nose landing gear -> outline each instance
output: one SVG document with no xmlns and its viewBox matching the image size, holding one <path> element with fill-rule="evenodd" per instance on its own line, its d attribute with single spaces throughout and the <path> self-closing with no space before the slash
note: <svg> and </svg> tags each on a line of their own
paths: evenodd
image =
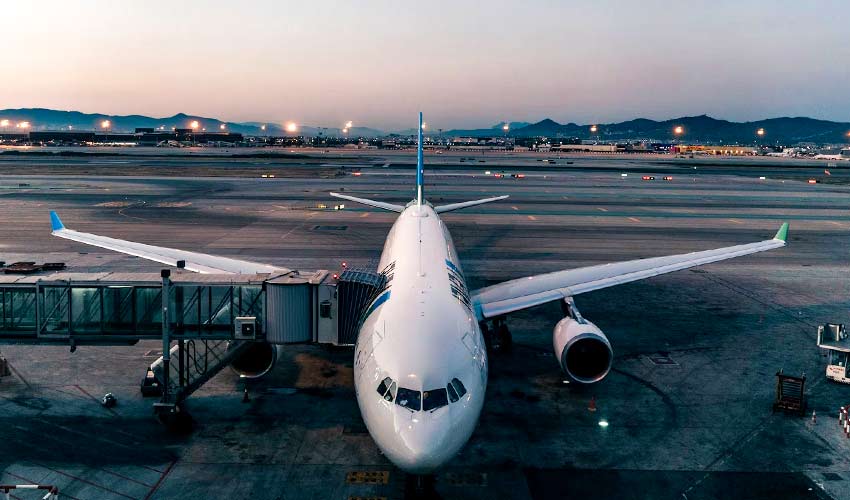
<svg viewBox="0 0 850 500">
<path fill-rule="evenodd" d="M 404 500 L 440 500 L 443 498 L 436 492 L 435 483 L 435 475 L 419 475 L 407 474 L 405 480 L 405 485 Z"/>
</svg>

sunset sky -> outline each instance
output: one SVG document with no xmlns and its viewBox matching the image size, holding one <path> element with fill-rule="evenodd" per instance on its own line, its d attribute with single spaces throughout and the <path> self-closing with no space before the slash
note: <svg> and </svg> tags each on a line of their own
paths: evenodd
<svg viewBox="0 0 850 500">
<path fill-rule="evenodd" d="M 295 122 L 335 127 L 351 119 L 358 125 L 388 129 L 414 126 L 416 110 L 423 110 L 430 124 L 446 128 L 488 126 L 501 121 L 536 121 L 548 116 L 560 122 L 596 123 L 643 117 L 660 119 L 706 113 L 719 118 L 746 120 L 788 115 L 850 121 L 850 9 L 844 1 L 619 1 L 571 2 L 546 1 L 432 2 L 352 1 L 295 2 L 273 1 L 4 1 L 0 15 L 3 61 L 0 71 L 0 108 L 38 107 L 108 113 L 165 116 L 183 112 L 235 121 Z"/>
</svg>

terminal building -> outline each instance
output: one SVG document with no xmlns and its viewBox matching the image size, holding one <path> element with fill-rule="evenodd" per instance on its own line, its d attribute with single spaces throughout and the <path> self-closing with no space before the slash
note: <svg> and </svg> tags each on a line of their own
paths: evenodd
<svg viewBox="0 0 850 500">
<path fill-rule="evenodd" d="M 192 129 L 156 130 L 152 128 L 138 128 L 132 133 L 123 133 L 67 130 L 69 131 L 31 131 L 26 134 L 0 134 L 0 139 L 17 142 L 26 142 L 33 145 L 74 145 L 119 144 L 132 144 L 144 146 L 151 146 L 162 145 L 171 143 L 188 145 L 197 144 L 233 145 L 245 142 L 242 133 L 196 131 Z"/>
</svg>

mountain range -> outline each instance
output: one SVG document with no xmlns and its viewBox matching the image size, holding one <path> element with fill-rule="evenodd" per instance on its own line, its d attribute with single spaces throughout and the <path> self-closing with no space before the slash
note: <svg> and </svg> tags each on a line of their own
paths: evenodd
<svg viewBox="0 0 850 500">
<path fill-rule="evenodd" d="M 518 138 L 539 137 L 610 141 L 645 140 L 668 141 L 675 137 L 688 142 L 727 143 L 751 143 L 757 139 L 764 143 L 794 144 L 799 142 L 838 143 L 850 142 L 850 123 L 829 121 L 803 117 L 785 117 L 746 122 L 734 122 L 701 115 L 659 121 L 641 118 L 616 123 L 596 124 L 596 132 L 591 132 L 591 126 L 573 123 L 561 124 L 547 118 L 536 123 L 512 122 L 506 132 L 501 123 L 486 128 L 444 130 L 438 133 L 445 137 L 467 136 L 476 137 L 498 137 L 504 135 Z M 23 121 L 29 121 L 34 130 L 67 130 L 70 126 L 77 130 L 97 130 L 103 120 L 110 120 L 110 130 L 116 132 L 130 132 L 137 128 L 189 128 L 191 122 L 196 121 L 208 131 L 224 130 L 250 135 L 287 135 L 284 127 L 277 123 L 245 122 L 226 122 L 219 119 L 181 113 L 169 117 L 157 118 L 140 115 L 118 115 L 94 114 L 38 108 L 0 109 L 0 120 L 8 119 L 12 125 L 2 128 L 0 132 L 15 131 L 14 124 Z M 298 126 L 297 135 L 339 137 L 346 136 L 340 127 Z M 377 137 L 389 135 L 389 132 L 367 127 L 353 127 L 346 133 L 350 137 Z M 415 135 L 415 129 L 393 132 L 405 136 Z M 682 126 L 682 133 L 676 137 L 673 130 Z M 764 132 L 762 136 L 756 135 L 760 128 Z M 436 131 L 430 130 L 428 135 L 434 135 Z"/>
</svg>

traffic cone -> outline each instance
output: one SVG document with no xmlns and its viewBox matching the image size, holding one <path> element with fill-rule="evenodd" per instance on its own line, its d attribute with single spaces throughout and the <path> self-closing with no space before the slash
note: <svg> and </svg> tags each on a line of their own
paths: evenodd
<svg viewBox="0 0 850 500">
<path fill-rule="evenodd" d="M 588 407 L 588 411 L 593 412 L 594 412 L 597 410 L 596 405 L 595 396 L 592 396 Z"/>
<path fill-rule="evenodd" d="M 244 389 L 242 402 L 245 403 L 249 403 L 250 401 L 250 399 L 248 389 L 246 386 Z"/>
</svg>

